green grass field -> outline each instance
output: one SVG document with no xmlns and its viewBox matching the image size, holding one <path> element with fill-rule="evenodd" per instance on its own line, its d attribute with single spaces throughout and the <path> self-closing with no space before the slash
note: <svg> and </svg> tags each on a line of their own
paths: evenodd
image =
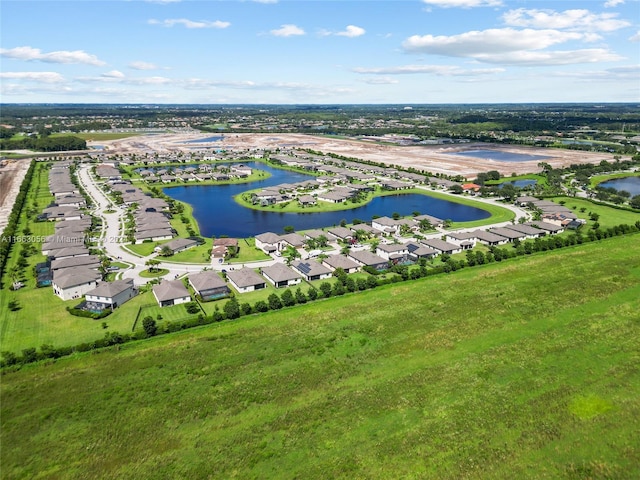
<svg viewBox="0 0 640 480">
<path fill-rule="evenodd" d="M 598 204 L 582 198 L 568 197 L 557 197 L 550 199 L 557 203 L 564 200 L 566 208 L 571 208 L 578 217 L 589 220 L 589 213 L 592 212 L 599 215 L 598 221 L 603 229 L 622 224 L 626 224 L 631 225 L 640 220 L 640 214 L 624 208 L 614 208 L 607 205 Z"/>
<path fill-rule="evenodd" d="M 395 285 L 238 320 L 211 325 L 114 348 L 27 367 L 2 374 L 1 464 L 3 478 L 115 479 L 208 478 L 343 478 L 630 479 L 639 477 L 640 359 L 640 245 L 636 234 Z"/>
</svg>

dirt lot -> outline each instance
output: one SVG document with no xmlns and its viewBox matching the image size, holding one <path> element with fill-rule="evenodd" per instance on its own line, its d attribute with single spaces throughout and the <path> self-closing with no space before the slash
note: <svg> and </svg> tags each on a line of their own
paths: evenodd
<svg viewBox="0 0 640 480">
<path fill-rule="evenodd" d="M 534 148 L 509 145 L 479 144 L 471 144 L 416 146 L 406 146 L 384 145 L 368 141 L 350 140 L 312 136 L 300 134 L 225 134 L 223 140 L 213 143 L 184 143 L 190 141 L 207 137 L 207 134 L 168 134 L 164 135 L 142 136 L 101 143 L 107 147 L 105 153 L 132 153 L 153 152 L 164 153 L 195 150 L 205 148 L 224 149 L 234 151 L 249 151 L 255 149 L 308 149 L 378 162 L 451 175 L 462 175 L 470 179 L 480 172 L 496 170 L 505 175 L 528 173 L 540 171 L 539 162 L 545 162 L 555 167 L 560 167 L 582 163 L 598 163 L 603 160 L 613 160 L 612 154 L 583 152 L 568 150 Z M 540 156 L 541 158 L 530 161 L 502 161 L 453 155 L 457 152 L 478 149 L 491 150 Z"/>
<path fill-rule="evenodd" d="M 29 167 L 30 160 L 3 160 L 0 164 L 0 231 L 2 231 L 6 225 L 14 203 L 23 180 Z"/>
</svg>

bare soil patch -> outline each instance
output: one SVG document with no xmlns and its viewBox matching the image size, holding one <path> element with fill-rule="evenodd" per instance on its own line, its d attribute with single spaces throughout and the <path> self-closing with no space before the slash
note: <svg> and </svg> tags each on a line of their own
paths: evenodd
<svg viewBox="0 0 640 480">
<path fill-rule="evenodd" d="M 472 179 L 477 173 L 496 170 L 505 175 L 540 172 L 539 162 L 545 162 L 554 167 L 565 167 L 572 164 L 597 163 L 603 160 L 613 161 L 613 154 L 585 152 L 570 150 L 537 148 L 522 146 L 474 143 L 470 144 L 401 146 L 381 144 L 368 141 L 296 134 L 253 134 L 245 133 L 233 134 L 224 133 L 224 139 L 218 142 L 200 143 L 185 143 L 190 141 L 205 138 L 212 135 L 204 134 L 173 134 L 145 136 L 106 142 L 106 153 L 183 152 L 206 148 L 224 149 L 234 151 L 250 151 L 256 149 L 282 150 L 291 149 L 308 149 L 393 165 L 449 175 L 460 175 Z M 541 156 L 540 160 L 524 161 L 501 161 L 470 157 L 456 156 L 457 152 L 477 149 L 487 149 L 513 153 Z"/>
</svg>

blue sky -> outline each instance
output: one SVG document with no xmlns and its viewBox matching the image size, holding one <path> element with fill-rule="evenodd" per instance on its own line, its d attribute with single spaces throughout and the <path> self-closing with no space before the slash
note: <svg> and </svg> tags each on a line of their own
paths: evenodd
<svg viewBox="0 0 640 480">
<path fill-rule="evenodd" d="M 563 1 L 457 0 L 388 0 L 335 1 L 265 0 L 258 1 L 174 0 L 55 1 L 3 0 L 0 5 L 0 102 L 105 103 L 319 104 L 389 103 L 640 102 L 640 0 Z"/>
</svg>

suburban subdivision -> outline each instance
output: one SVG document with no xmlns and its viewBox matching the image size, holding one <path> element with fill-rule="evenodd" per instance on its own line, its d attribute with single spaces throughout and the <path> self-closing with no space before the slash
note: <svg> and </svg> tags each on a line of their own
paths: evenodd
<svg viewBox="0 0 640 480">
<path fill-rule="evenodd" d="M 18 151 L 5 142 L 0 167 L 2 206 L 0 332 L 3 403 L 2 462 L 8 478 L 25 478 L 60 466 L 48 453 L 30 460 L 27 445 L 50 448 L 50 440 L 37 441 L 39 427 L 72 443 L 84 432 L 79 470 L 99 462 L 95 449 L 130 446 L 142 456 L 147 479 L 151 462 L 214 451 L 224 476 L 275 478 L 282 467 L 295 476 L 328 477 L 404 478 L 523 477 L 557 478 L 633 478 L 640 460 L 633 424 L 638 415 L 640 383 L 636 367 L 640 290 L 640 116 L 611 108 L 611 129 L 602 119 L 596 136 L 591 114 L 573 118 L 572 139 L 585 143 L 555 143 L 569 132 L 504 132 L 499 142 L 486 132 L 461 134 L 455 115 L 470 117 L 470 112 L 397 108 L 407 127 L 378 121 L 379 107 L 357 108 L 350 121 L 306 121 L 304 128 L 291 128 L 292 111 L 276 106 L 265 125 L 263 108 L 245 106 L 219 114 L 202 108 L 155 108 L 138 116 L 112 108 L 47 113 L 50 107 L 11 107 L 2 127 L 17 144 L 42 121 L 60 137 L 73 136 L 79 144 L 52 152 Z M 434 114 L 453 123 L 451 135 L 418 135 L 414 126 L 433 122 Z M 90 405 L 97 428 L 112 428 L 112 434 L 97 434 L 75 424 L 83 405 Z M 115 416 L 117 404 L 135 417 L 125 426 L 107 427 L 106 416 Z M 203 478 L 204 466 L 181 459 L 181 478 Z M 136 470 L 118 453 L 113 455 L 124 467 L 110 470 L 113 478 Z M 57 405 L 52 415 L 38 408 L 49 395 Z M 37 380 L 43 389 L 24 399 L 21 392 Z M 297 459 L 318 454 L 310 469 L 299 467 Z M 425 458 L 440 456 L 445 470 L 433 469 Z M 24 411 L 35 409 L 42 421 L 24 419 Z M 547 467 L 531 467 L 546 455 L 554 459 Z M 577 449 L 585 438 L 602 450 Z M 618 132 L 617 115 L 625 118 L 625 134 Z M 161 417 L 160 435 L 155 439 L 152 426 Z M 154 394 L 163 407 L 146 407 Z M 74 123 L 101 127 L 75 131 Z M 21 429 L 29 429 L 31 440 L 19 439 Z M 306 134 L 309 124 L 323 129 Z"/>
</svg>

